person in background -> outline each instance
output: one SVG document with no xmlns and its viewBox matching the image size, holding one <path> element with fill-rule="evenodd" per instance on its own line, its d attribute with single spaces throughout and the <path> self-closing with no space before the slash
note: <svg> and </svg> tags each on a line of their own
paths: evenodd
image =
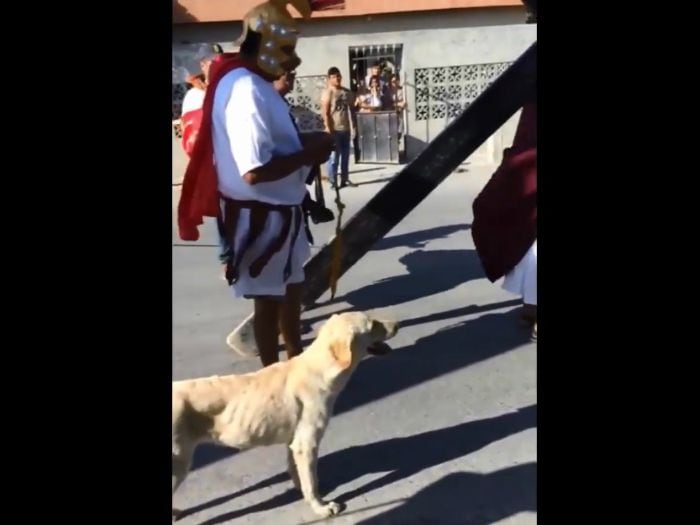
<svg viewBox="0 0 700 525">
<path fill-rule="evenodd" d="M 208 57 L 200 61 L 201 73 L 190 75 L 187 80 L 191 87 L 183 98 L 181 123 L 182 137 L 182 148 L 190 158 L 201 126 L 204 102 L 212 59 Z M 219 216 L 216 220 L 219 249 L 218 258 L 222 268 L 221 278 L 225 280 L 226 267 L 228 259 L 229 247 L 225 237 L 223 219 Z"/>
<path fill-rule="evenodd" d="M 181 118 L 182 126 L 182 146 L 186 154 L 190 157 L 200 127 L 202 111 L 208 78 L 209 68 L 211 64 L 211 59 L 207 58 L 200 61 L 201 73 L 191 75 L 187 78 L 187 82 L 191 87 L 185 95 L 182 105 L 182 114 Z"/>
<path fill-rule="evenodd" d="M 400 140 L 404 132 L 404 111 L 407 107 L 402 86 L 400 84 L 400 78 L 398 74 L 393 74 L 390 80 L 390 84 L 387 90 L 388 107 L 396 111 L 398 115 L 398 136 Z"/>
<path fill-rule="evenodd" d="M 343 188 L 347 186 L 356 186 L 349 178 L 349 160 L 351 139 L 356 135 L 356 129 L 354 95 L 352 91 L 342 86 L 342 76 L 338 67 L 331 67 L 328 71 L 328 85 L 322 94 L 321 101 L 322 115 L 325 131 L 333 136 L 335 143 L 335 151 L 327 163 L 328 177 L 332 188 L 338 187 Z M 340 165 L 341 176 L 339 184 L 336 176 Z"/>
<path fill-rule="evenodd" d="M 366 94 L 361 97 L 360 104 L 360 112 L 366 112 L 380 111 L 384 108 L 385 102 L 385 97 L 381 87 L 379 77 L 374 76 L 369 79 L 369 88 Z"/>
</svg>

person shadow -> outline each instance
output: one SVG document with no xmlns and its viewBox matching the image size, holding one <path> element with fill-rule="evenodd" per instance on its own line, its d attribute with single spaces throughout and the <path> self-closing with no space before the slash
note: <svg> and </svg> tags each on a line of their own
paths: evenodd
<svg viewBox="0 0 700 525">
<path fill-rule="evenodd" d="M 474 364 L 494 357 L 529 343 L 529 332 L 516 329 L 517 312 L 511 312 L 488 314 L 464 321 L 419 339 L 405 347 L 396 349 L 386 356 L 364 359 L 339 396 L 335 406 L 334 415 L 342 413 Z"/>
<path fill-rule="evenodd" d="M 366 519 L 357 521 L 357 525 L 383 525 L 391 523 L 412 524 L 432 523 L 472 525 L 487 525 L 498 522 L 523 512 L 537 512 L 537 465 L 534 461 L 509 467 L 489 473 L 457 472 L 449 474 L 421 490 L 397 507 Z"/>
</svg>

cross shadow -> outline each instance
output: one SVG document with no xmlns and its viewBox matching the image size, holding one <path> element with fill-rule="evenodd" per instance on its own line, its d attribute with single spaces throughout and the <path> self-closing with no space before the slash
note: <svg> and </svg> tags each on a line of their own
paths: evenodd
<svg viewBox="0 0 700 525">
<path fill-rule="evenodd" d="M 414 475 L 424 470 L 475 452 L 494 442 L 531 428 L 536 428 L 536 405 L 531 405 L 509 413 L 479 420 L 465 422 L 449 427 L 363 445 L 350 447 L 321 457 L 318 462 L 319 490 L 322 494 L 327 494 L 336 488 L 368 474 L 383 472 L 387 473 L 334 499 L 342 503 L 372 491 Z M 264 502 L 210 519 L 199 525 L 214 525 L 253 512 L 267 510 L 296 501 L 300 496 L 295 490 L 289 490 Z M 212 500 L 187 511 L 188 514 L 218 505 L 249 492 L 278 483 L 288 481 L 288 474 L 283 472 L 233 494 Z M 480 483 L 486 504 L 500 505 L 498 492 L 503 489 L 495 478 Z M 536 470 L 517 472 L 517 479 L 513 486 L 513 494 L 525 484 L 536 485 Z M 427 499 L 419 491 L 420 501 L 405 503 L 417 509 Z M 467 478 L 461 479 L 462 487 L 479 483 L 467 474 Z M 531 502 L 527 488 L 520 495 L 521 501 Z"/>
<path fill-rule="evenodd" d="M 445 238 L 459 231 L 467 230 L 472 226 L 469 224 L 454 224 L 415 231 L 383 238 L 372 249 L 372 251 L 379 251 L 398 247 L 423 248 L 431 241 L 435 239 Z"/>
<path fill-rule="evenodd" d="M 345 301 L 358 310 L 367 310 L 395 305 L 444 292 L 471 280 L 479 279 L 484 276 L 477 254 L 474 250 L 461 249 L 459 250 L 417 250 L 404 255 L 399 260 L 406 268 L 409 273 L 379 280 L 336 298 L 336 302 Z"/>
<path fill-rule="evenodd" d="M 369 309 L 382 307 L 382 300 L 394 300 L 383 306 L 397 304 L 405 300 L 415 299 L 450 289 L 464 282 L 485 277 L 480 261 L 474 250 L 436 250 L 426 251 L 422 250 L 432 239 L 446 238 L 455 233 L 470 228 L 471 224 L 454 224 L 401 234 L 382 239 L 371 250 L 378 251 L 400 247 L 409 247 L 417 249 L 401 257 L 398 261 L 405 265 L 409 273 L 406 275 L 394 276 L 380 280 L 335 299 L 330 303 L 344 301 L 350 303 L 353 309 Z M 312 325 L 327 316 L 305 318 L 306 326 Z M 305 308 L 307 314 L 322 304 L 316 303 Z"/>
</svg>

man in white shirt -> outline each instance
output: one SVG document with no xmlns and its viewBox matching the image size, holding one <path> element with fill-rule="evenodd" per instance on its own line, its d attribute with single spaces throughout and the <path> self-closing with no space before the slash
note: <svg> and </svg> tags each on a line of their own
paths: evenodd
<svg viewBox="0 0 700 525">
<path fill-rule="evenodd" d="M 306 195 L 306 182 L 311 166 L 322 163 L 329 157 L 334 145 L 333 138 L 326 134 L 317 135 L 307 144 L 303 144 L 289 116 L 289 108 L 271 83 L 285 71 L 294 71 L 301 61 L 295 52 L 296 30 L 274 11 L 264 9 L 247 17 L 239 55 L 243 67 L 236 67 L 219 78 L 213 95 L 212 124 L 214 158 L 224 213 L 226 235 L 232 248 L 227 276 L 236 296 L 255 299 L 254 333 L 262 364 L 266 366 L 278 361 L 277 348 L 278 326 L 282 334 L 289 359 L 301 352 L 300 319 L 302 286 L 304 279 L 303 264 L 310 255 L 310 247 L 302 223 L 303 218 L 301 205 Z"/>
</svg>

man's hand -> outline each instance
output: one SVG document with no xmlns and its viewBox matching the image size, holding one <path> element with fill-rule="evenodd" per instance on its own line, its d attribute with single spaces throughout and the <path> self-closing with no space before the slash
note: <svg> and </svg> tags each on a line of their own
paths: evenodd
<svg viewBox="0 0 700 525">
<path fill-rule="evenodd" d="M 324 133 L 316 133 L 302 139 L 303 149 L 290 155 L 274 157 L 266 164 L 243 174 L 244 181 L 251 185 L 279 180 L 304 166 L 315 166 L 324 162 L 329 158 L 330 154 L 335 148 L 335 141 L 332 135 Z"/>
</svg>

